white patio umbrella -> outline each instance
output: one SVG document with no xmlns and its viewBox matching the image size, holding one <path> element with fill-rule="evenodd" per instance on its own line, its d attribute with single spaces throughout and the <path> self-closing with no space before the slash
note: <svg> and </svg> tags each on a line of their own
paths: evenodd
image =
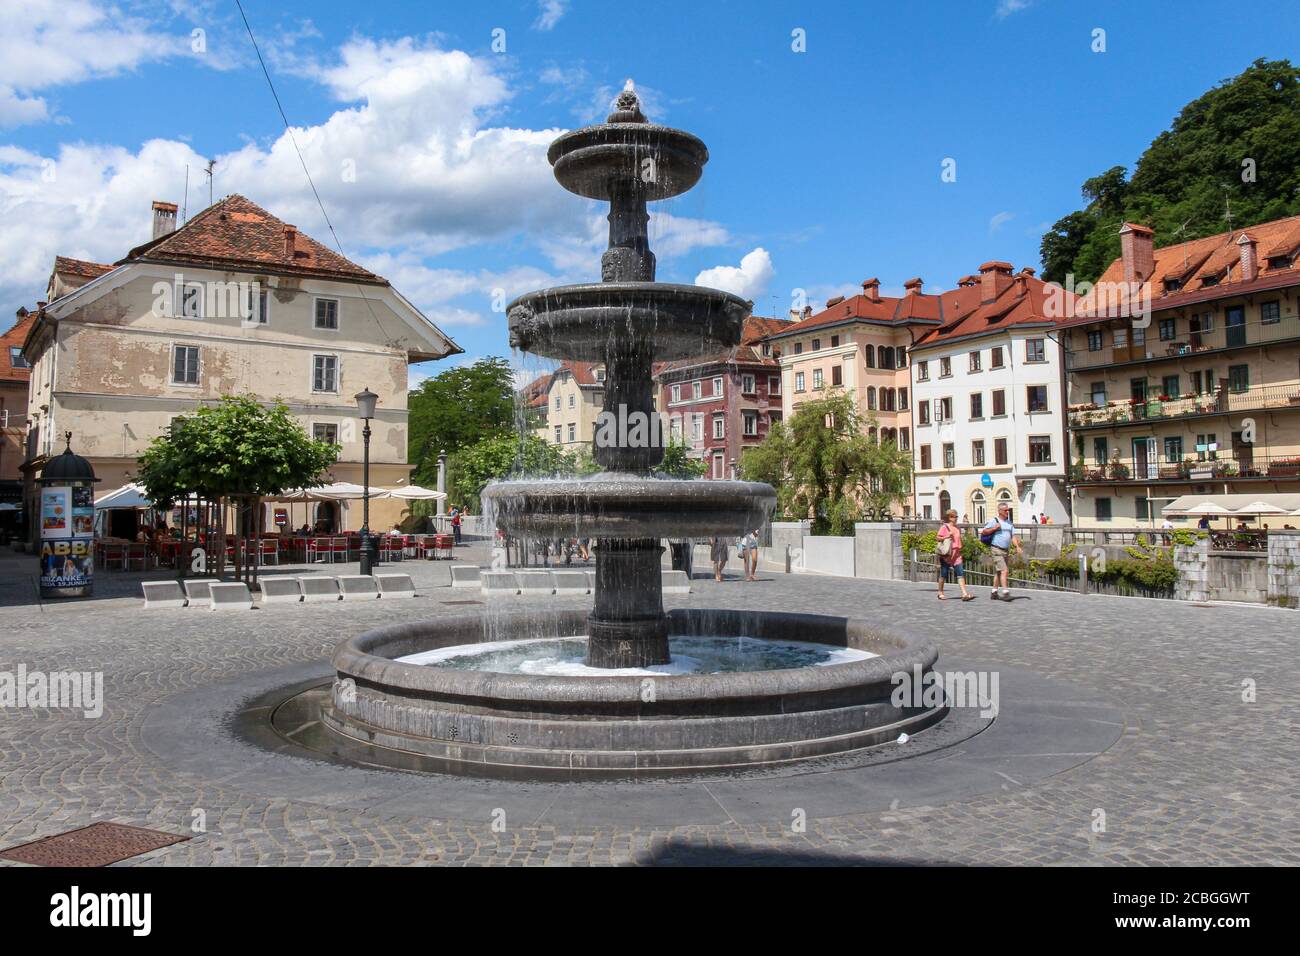
<svg viewBox="0 0 1300 956">
<path fill-rule="evenodd" d="M 112 509 L 145 509 L 153 507 L 153 502 L 149 499 L 145 487 L 137 483 L 130 483 L 100 496 L 94 502 L 95 510 Z"/>
<path fill-rule="evenodd" d="M 446 493 L 413 485 L 397 486 L 387 492 L 390 497 L 408 500 L 441 500 L 447 497 Z"/>
<path fill-rule="evenodd" d="M 342 501 L 363 499 L 365 492 L 363 486 L 347 482 L 337 482 L 310 488 L 289 490 L 270 500 L 279 501 Z M 386 497 L 389 493 L 389 489 L 370 486 L 369 494 L 372 499 Z"/>
<path fill-rule="evenodd" d="M 1233 509 L 1233 513 L 1241 515 L 1284 515 L 1290 513 L 1287 509 L 1262 500 L 1257 500 L 1246 505 Z"/>
<path fill-rule="evenodd" d="M 1226 516 L 1235 512 L 1211 500 L 1196 500 L 1189 496 L 1185 496 L 1170 503 L 1162 509 L 1162 513 L 1173 515 L 1213 515 Z"/>
</svg>

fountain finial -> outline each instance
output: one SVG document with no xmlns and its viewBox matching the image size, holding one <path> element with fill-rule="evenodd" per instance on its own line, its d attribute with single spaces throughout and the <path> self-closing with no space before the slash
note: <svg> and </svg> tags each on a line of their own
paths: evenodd
<svg viewBox="0 0 1300 956">
<path fill-rule="evenodd" d="M 635 91 L 632 79 L 628 78 L 625 83 L 624 89 L 618 94 L 613 104 L 614 110 L 607 118 L 607 123 L 647 123 L 646 118 L 640 108 L 640 101 Z"/>
</svg>

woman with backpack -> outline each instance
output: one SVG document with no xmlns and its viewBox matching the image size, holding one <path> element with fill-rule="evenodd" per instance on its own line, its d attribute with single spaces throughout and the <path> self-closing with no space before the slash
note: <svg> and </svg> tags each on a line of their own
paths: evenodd
<svg viewBox="0 0 1300 956">
<path fill-rule="evenodd" d="M 957 522 L 957 512 L 952 508 L 944 514 L 944 523 L 939 530 L 936 551 L 939 561 L 938 600 L 947 600 L 944 590 L 945 580 L 954 580 L 959 584 L 963 601 L 973 600 L 974 596 L 967 591 L 962 554 L 962 545 L 961 532 Z"/>
</svg>

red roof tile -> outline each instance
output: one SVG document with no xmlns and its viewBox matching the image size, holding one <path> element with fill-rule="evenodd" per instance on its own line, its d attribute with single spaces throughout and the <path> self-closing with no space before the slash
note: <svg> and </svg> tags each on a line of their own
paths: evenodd
<svg viewBox="0 0 1300 956">
<path fill-rule="evenodd" d="M 97 263 L 63 256 L 56 256 L 54 268 L 55 273 L 80 276 L 89 279 L 93 279 L 105 274 L 113 269 L 114 265 Z"/>
<path fill-rule="evenodd" d="M 30 369 L 26 367 L 14 367 L 11 349 L 16 348 L 21 349 L 30 330 L 36 320 L 38 312 L 31 311 L 20 317 L 14 326 L 0 336 L 0 381 L 21 382 L 26 383 L 30 378 Z"/>
</svg>

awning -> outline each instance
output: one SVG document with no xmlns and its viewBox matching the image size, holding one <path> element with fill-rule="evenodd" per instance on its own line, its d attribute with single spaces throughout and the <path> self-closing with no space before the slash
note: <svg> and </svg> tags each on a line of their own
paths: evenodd
<svg viewBox="0 0 1300 956">
<path fill-rule="evenodd" d="M 295 489 L 265 500 L 290 502 L 297 501 L 336 501 L 361 500 L 365 495 L 365 489 L 360 485 L 347 482 L 337 482 L 307 489 Z M 372 500 L 389 496 L 389 489 L 370 486 L 368 495 Z"/>
<path fill-rule="evenodd" d="M 393 488 L 388 493 L 390 497 L 408 500 L 441 500 L 447 497 L 445 493 L 425 488 L 415 485 L 406 485 Z"/>
<path fill-rule="evenodd" d="M 130 483 L 97 497 L 94 504 L 95 510 L 112 509 L 147 509 L 153 507 L 153 502 L 148 498 L 145 486 L 135 483 Z"/>
<path fill-rule="evenodd" d="M 1162 509 L 1164 515 L 1232 515 L 1237 516 L 1260 515 L 1291 515 L 1300 514 L 1300 493 L 1259 494 L 1230 494 L 1213 496 L 1199 495 L 1185 495 L 1175 499 Z"/>
</svg>

